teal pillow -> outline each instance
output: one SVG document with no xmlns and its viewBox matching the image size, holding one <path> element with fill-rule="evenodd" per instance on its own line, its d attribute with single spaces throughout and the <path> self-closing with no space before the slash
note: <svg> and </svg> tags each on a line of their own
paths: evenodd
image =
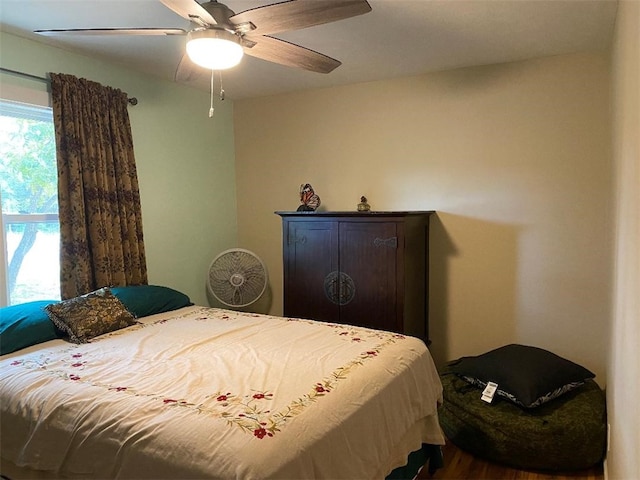
<svg viewBox="0 0 640 480">
<path fill-rule="evenodd" d="M 138 318 L 159 313 L 175 310 L 183 307 L 193 305 L 189 297 L 185 294 L 168 287 L 152 285 L 136 285 L 138 286 L 110 287 L 111 292 L 123 303 L 128 310 Z"/>
<path fill-rule="evenodd" d="M 61 332 L 57 330 L 45 311 L 43 307 L 58 301 L 52 300 L 41 300 L 0 308 L 0 356 L 40 343 L 62 337 Z"/>
</svg>

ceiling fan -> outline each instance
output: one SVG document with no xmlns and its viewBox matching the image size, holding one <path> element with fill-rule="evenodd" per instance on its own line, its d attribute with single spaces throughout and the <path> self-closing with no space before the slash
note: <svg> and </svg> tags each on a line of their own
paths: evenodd
<svg viewBox="0 0 640 480">
<path fill-rule="evenodd" d="M 372 10 L 367 0 L 291 0 L 246 10 L 237 14 L 225 5 L 215 0 L 211 0 L 201 4 L 194 0 L 160 0 L 160 2 L 177 14 L 191 22 L 192 27 L 189 31 L 179 28 L 94 28 L 35 30 L 34 32 L 43 35 L 73 34 L 78 35 L 187 35 L 186 51 L 176 70 L 176 81 L 184 81 L 194 78 L 199 72 L 195 64 L 213 71 L 229 68 L 238 64 L 244 53 L 264 60 L 291 67 L 295 67 L 318 73 L 328 73 L 341 65 L 340 61 L 301 46 L 276 38 L 271 35 L 337 21 L 366 13 Z"/>
</svg>

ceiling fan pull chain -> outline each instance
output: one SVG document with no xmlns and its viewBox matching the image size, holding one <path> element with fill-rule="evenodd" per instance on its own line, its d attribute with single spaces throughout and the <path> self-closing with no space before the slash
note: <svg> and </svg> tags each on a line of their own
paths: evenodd
<svg viewBox="0 0 640 480">
<path fill-rule="evenodd" d="M 222 79 L 222 72 L 220 69 L 219 73 L 220 91 L 219 97 L 221 101 L 224 101 L 225 99 L 225 92 L 223 88 Z"/>
<path fill-rule="evenodd" d="M 209 118 L 213 118 L 214 108 L 213 104 L 214 100 L 214 70 L 211 70 L 211 80 L 210 97 L 210 101 Z"/>
</svg>

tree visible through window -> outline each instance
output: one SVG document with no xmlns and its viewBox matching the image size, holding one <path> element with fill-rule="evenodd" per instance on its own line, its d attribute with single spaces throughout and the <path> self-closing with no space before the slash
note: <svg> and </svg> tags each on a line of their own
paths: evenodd
<svg viewBox="0 0 640 480">
<path fill-rule="evenodd" d="M 55 141 L 51 109 L 47 108 L 4 101 L 0 101 L 0 201 L 2 208 L 3 260 L 0 264 L 0 278 L 5 277 L 7 304 L 15 304 L 33 300 L 60 298 L 59 277 L 59 233 Z"/>
</svg>

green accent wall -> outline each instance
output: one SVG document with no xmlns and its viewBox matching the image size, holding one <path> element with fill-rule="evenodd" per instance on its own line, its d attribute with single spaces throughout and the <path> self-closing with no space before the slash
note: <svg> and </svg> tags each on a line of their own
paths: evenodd
<svg viewBox="0 0 640 480">
<path fill-rule="evenodd" d="M 217 102 L 213 118 L 208 117 L 209 93 L 134 71 L 126 67 L 101 61 L 4 32 L 0 32 L 0 66 L 41 77 L 50 72 L 71 74 L 117 88 L 138 99 L 138 104 L 129 109 L 140 185 L 146 252 L 150 283 L 169 286 L 188 294 L 196 304 L 208 305 L 205 282 L 209 264 L 220 251 L 236 246 L 237 236 L 235 162 L 232 101 Z M 0 97 L 16 91 L 45 93 L 47 84 L 3 73 L 0 77 Z"/>
</svg>

